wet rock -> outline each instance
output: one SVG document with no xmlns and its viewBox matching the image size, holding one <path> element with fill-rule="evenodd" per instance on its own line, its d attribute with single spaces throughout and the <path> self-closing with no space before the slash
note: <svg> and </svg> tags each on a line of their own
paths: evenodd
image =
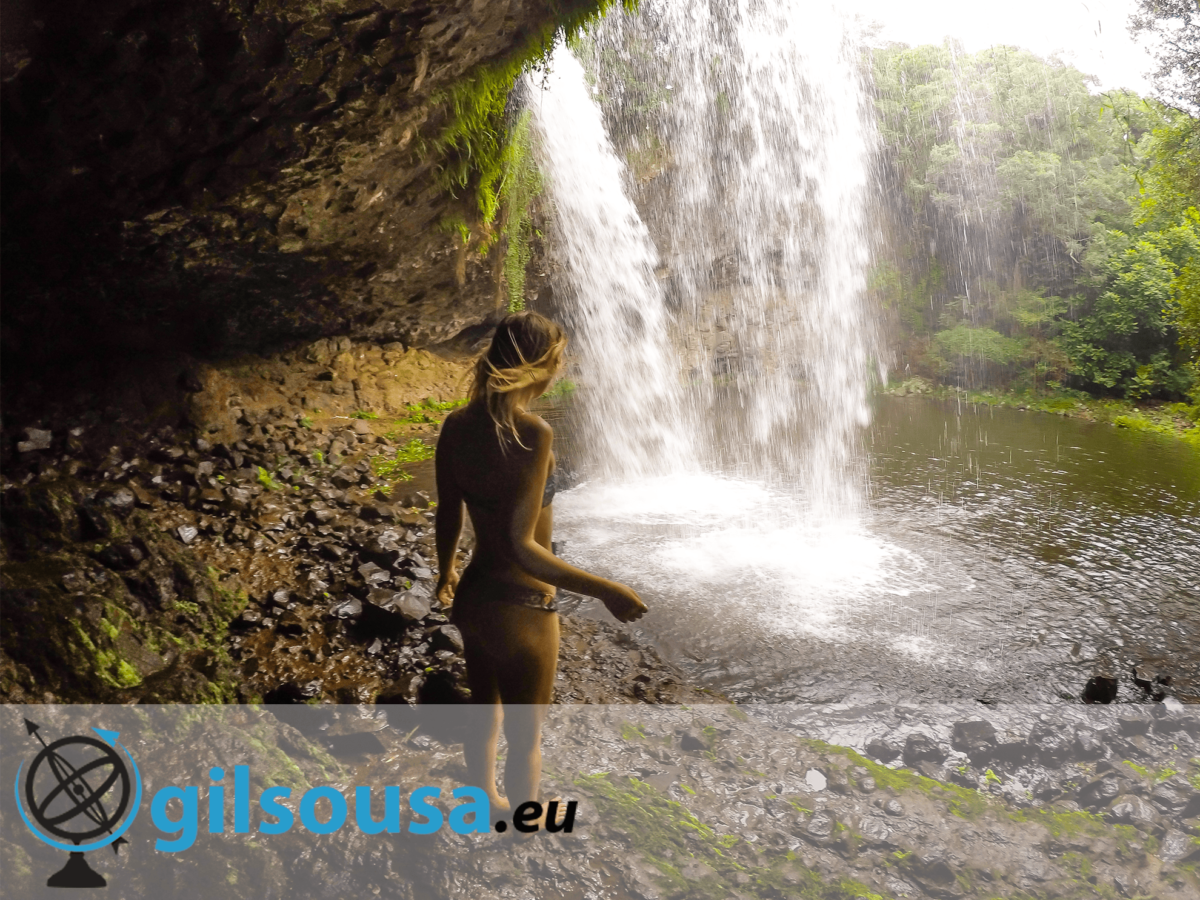
<svg viewBox="0 0 1200 900">
<path fill-rule="evenodd" d="M 1185 778 L 1175 775 L 1153 786 L 1148 799 L 1164 812 L 1177 812 L 1182 810 L 1187 806 L 1190 799 L 1197 793 Z"/>
<path fill-rule="evenodd" d="M 836 822 L 828 813 L 821 811 L 812 816 L 805 826 L 805 833 L 808 837 L 813 838 L 818 842 L 823 842 L 832 836 Z"/>
<path fill-rule="evenodd" d="M 146 557 L 141 549 L 131 542 L 125 542 L 119 544 L 106 547 L 97 554 L 99 561 L 109 568 L 118 571 L 124 571 L 135 567 Z"/>
<path fill-rule="evenodd" d="M 1095 779 L 1087 784 L 1080 790 L 1077 801 L 1082 807 L 1094 810 L 1106 807 L 1120 794 L 1122 787 L 1120 780 L 1111 775 Z"/>
<path fill-rule="evenodd" d="M 382 568 L 374 562 L 368 562 L 358 567 L 358 572 L 368 586 L 377 586 L 385 583 L 391 580 L 392 576 L 390 572 Z"/>
<path fill-rule="evenodd" d="M 973 760 L 985 758 L 990 750 L 996 746 L 997 740 L 995 729 L 989 721 L 967 721 L 955 723 L 952 732 L 951 745 L 954 750 L 965 754 Z"/>
<path fill-rule="evenodd" d="M 1075 734 L 1071 751 L 1073 758 L 1082 761 L 1097 759 L 1103 757 L 1106 751 L 1106 743 L 1101 733 L 1086 729 L 1078 729 Z"/>
<path fill-rule="evenodd" d="M 1033 759 L 1033 749 L 1025 742 L 1021 740 L 1016 742 L 1002 742 L 985 752 L 982 764 L 998 767 L 1010 767 L 1015 768 L 1025 765 Z"/>
<path fill-rule="evenodd" d="M 417 491 L 405 495 L 399 504 L 406 508 L 428 509 L 431 504 L 431 499 L 429 494 L 424 491 Z"/>
<path fill-rule="evenodd" d="M 1120 734 L 1127 737 L 1147 734 L 1149 730 L 1150 720 L 1148 717 L 1134 717 L 1126 716 L 1118 719 L 1118 729 Z"/>
<path fill-rule="evenodd" d="M 709 742 L 701 729 L 694 728 L 684 731 L 680 737 L 680 746 L 682 750 L 689 752 L 702 752 L 709 749 Z"/>
<path fill-rule="evenodd" d="M 452 652 L 458 654 L 462 653 L 464 648 L 461 634 L 456 626 L 449 623 L 438 627 L 430 636 L 431 647 L 436 651 L 440 650 Z"/>
<path fill-rule="evenodd" d="M 1116 798 L 1109 810 L 1109 816 L 1113 821 L 1124 824 L 1131 824 L 1140 828 L 1151 828 L 1157 823 L 1159 816 L 1152 806 L 1144 799 L 1135 795 L 1126 794 Z"/>
<path fill-rule="evenodd" d="M 34 428 L 26 428 L 21 433 L 22 440 L 18 441 L 17 448 L 18 452 L 25 453 L 50 449 L 53 438 L 52 431 Z"/>
<path fill-rule="evenodd" d="M 1069 758 L 1073 736 L 1069 729 L 1065 729 L 1059 724 L 1042 723 L 1032 729 L 1028 742 L 1038 762 L 1045 767 L 1059 767 Z"/>
<path fill-rule="evenodd" d="M 362 602 L 356 598 L 351 597 L 334 605 L 330 610 L 330 614 L 337 618 L 352 618 L 361 615 L 363 611 L 363 606 Z"/>
<path fill-rule="evenodd" d="M 926 735 L 921 733 L 915 733 L 908 736 L 903 753 L 903 759 L 906 766 L 915 767 L 924 762 L 940 763 L 944 761 L 947 754 L 939 745 Z"/>
<path fill-rule="evenodd" d="M 394 597 L 391 605 L 394 610 L 409 621 L 420 621 L 430 614 L 431 606 L 429 598 L 416 591 L 409 591 L 395 598 Z"/>
<path fill-rule="evenodd" d="M 1190 856 L 1200 854 L 1200 850 L 1189 835 L 1178 830 L 1172 829 L 1166 833 L 1160 841 L 1159 848 L 1156 855 L 1166 863 L 1177 864 Z"/>
<path fill-rule="evenodd" d="M 119 487 L 103 492 L 97 496 L 97 502 L 103 506 L 123 514 L 132 510 L 136 504 L 137 500 L 132 490 L 126 487 Z"/>
<path fill-rule="evenodd" d="M 882 763 L 889 763 L 901 756 L 901 750 L 895 745 L 889 742 L 879 739 L 875 739 L 867 743 L 865 748 L 867 756 Z"/>
<path fill-rule="evenodd" d="M 333 484 L 342 489 L 346 489 L 359 483 L 360 474 L 346 466 L 334 472 L 330 479 Z"/>
<path fill-rule="evenodd" d="M 1108 675 L 1096 675 L 1089 679 L 1082 693 L 1082 699 L 1084 703 L 1093 704 L 1110 704 L 1116 699 L 1118 691 L 1118 682 L 1116 678 Z"/>
<path fill-rule="evenodd" d="M 301 683 L 293 681 L 285 683 L 265 693 L 263 697 L 265 704 L 293 704 L 302 703 L 317 696 L 321 693 L 323 686 L 321 680 L 317 679 Z"/>
<path fill-rule="evenodd" d="M 882 808 L 887 815 L 898 818 L 905 816 L 906 811 L 903 805 L 897 799 L 891 799 L 884 803 Z"/>
</svg>

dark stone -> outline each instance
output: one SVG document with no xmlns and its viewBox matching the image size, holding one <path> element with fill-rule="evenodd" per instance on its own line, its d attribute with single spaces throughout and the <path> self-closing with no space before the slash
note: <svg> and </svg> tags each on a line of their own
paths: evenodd
<svg viewBox="0 0 1200 900">
<path fill-rule="evenodd" d="M 1083 761 L 1101 758 L 1105 753 L 1106 745 L 1100 733 L 1085 729 L 1081 729 L 1076 732 L 1072 746 L 1072 755 L 1077 760 Z"/>
<path fill-rule="evenodd" d="M 120 544 L 106 547 L 96 556 L 106 567 L 118 571 L 123 571 L 136 567 L 146 556 L 134 543 L 125 542 Z"/>
<path fill-rule="evenodd" d="M 1097 703 L 1104 704 L 1110 704 L 1116 699 L 1118 691 L 1118 682 L 1115 677 L 1104 675 L 1097 675 L 1089 679 L 1082 694 L 1083 703 L 1093 704 Z"/>
<path fill-rule="evenodd" d="M 1095 810 L 1105 807 L 1121 793 L 1121 785 L 1120 780 L 1110 775 L 1092 780 L 1080 790 L 1077 801 L 1082 807 Z"/>
<path fill-rule="evenodd" d="M 435 651 L 440 650 L 450 651 L 454 653 L 462 653 L 464 648 L 462 636 L 457 627 L 451 624 L 446 624 L 438 627 L 430 636 L 431 646 Z"/>
<path fill-rule="evenodd" d="M 1069 730 L 1060 725 L 1048 723 L 1041 723 L 1032 729 L 1028 742 L 1040 764 L 1047 767 L 1059 767 L 1069 758 L 1073 736 Z"/>
<path fill-rule="evenodd" d="M 97 502 L 106 507 L 121 513 L 126 513 L 133 509 L 137 501 L 133 491 L 126 487 L 119 487 L 104 492 L 97 497 Z"/>
<path fill-rule="evenodd" d="M 1121 735 L 1126 736 L 1144 735 L 1148 733 L 1151 720 L 1147 717 L 1123 717 L 1118 720 L 1118 727 Z"/>
<path fill-rule="evenodd" d="M 1186 806 L 1192 795 L 1196 793 L 1187 780 L 1179 776 L 1175 775 L 1155 785 L 1149 796 L 1149 800 L 1165 812 L 1173 812 L 1181 810 Z"/>
<path fill-rule="evenodd" d="M 337 618 L 351 618 L 361 615 L 363 611 L 363 605 L 361 601 L 355 598 L 351 597 L 333 606 L 330 610 L 330 614 Z"/>
<path fill-rule="evenodd" d="M 951 745 L 954 750 L 964 753 L 973 760 L 984 758 L 987 752 L 997 744 L 997 739 L 995 730 L 991 723 L 986 721 L 968 721 L 954 723 L 951 741 Z"/>
<path fill-rule="evenodd" d="M 680 745 L 682 750 L 692 752 L 698 752 L 708 750 L 708 745 L 702 732 L 696 729 L 692 729 L 684 732 L 682 736 Z"/>
<path fill-rule="evenodd" d="M 414 591 L 409 591 L 392 600 L 391 606 L 398 613 L 410 621 L 419 621 L 430 614 L 431 606 L 429 599 Z"/>
<path fill-rule="evenodd" d="M 939 745 L 926 735 L 921 733 L 915 733 L 908 736 L 903 753 L 903 759 L 906 766 L 914 767 L 924 762 L 940 763 L 945 760 L 947 754 Z"/>
<path fill-rule="evenodd" d="M 1159 816 L 1152 806 L 1145 800 L 1135 795 L 1124 795 L 1117 798 L 1112 804 L 1109 811 L 1109 817 L 1115 822 L 1134 825 L 1140 828 L 1152 827 L 1157 823 Z"/>
<path fill-rule="evenodd" d="M 889 763 L 900 757 L 901 753 L 900 749 L 890 742 L 878 739 L 874 739 L 867 744 L 865 748 L 867 756 L 884 763 Z"/>
<path fill-rule="evenodd" d="M 987 753 L 981 762 L 995 766 L 1018 767 L 1028 764 L 1033 758 L 1033 750 L 1025 741 L 999 743 Z"/>
<path fill-rule="evenodd" d="M 26 428 L 21 432 L 23 439 L 17 443 L 17 452 L 24 453 L 51 449 L 53 435 L 49 430 L 45 430 L 33 428 Z"/>
<path fill-rule="evenodd" d="M 368 585 L 379 585 L 387 582 L 391 580 L 391 573 L 381 567 L 373 562 L 368 562 L 358 567 L 357 571 Z"/>
</svg>

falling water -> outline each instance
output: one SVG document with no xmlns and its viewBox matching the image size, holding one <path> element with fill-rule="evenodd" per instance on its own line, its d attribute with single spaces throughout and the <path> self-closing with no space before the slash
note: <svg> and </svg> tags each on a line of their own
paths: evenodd
<svg viewBox="0 0 1200 900">
<path fill-rule="evenodd" d="M 580 48 L 588 70 L 564 50 L 557 53 L 543 89 L 530 91 L 551 207 L 550 257 L 560 270 L 561 307 L 572 319 L 585 395 L 575 404 L 591 483 L 559 500 L 556 515 L 573 561 L 623 579 L 681 620 L 729 633 L 732 617 L 761 629 L 839 640 L 866 595 L 882 601 L 922 583 L 923 562 L 866 532 L 859 523 L 863 455 L 857 445 L 867 418 L 867 383 L 874 345 L 863 299 L 868 248 L 863 232 L 870 132 L 854 50 L 839 19 L 790 1 L 733 5 L 645 1 L 638 16 L 609 18 L 592 45 Z"/>
<path fill-rule="evenodd" d="M 554 252 L 563 269 L 569 314 L 576 345 L 573 350 L 585 378 L 580 406 L 587 411 L 587 444 L 594 466 L 607 481 L 624 481 L 694 468 L 691 430 L 683 423 L 677 367 L 670 353 L 662 294 L 655 275 L 656 253 L 646 228 L 623 188 L 623 167 L 606 135 L 601 112 L 592 99 L 580 64 L 566 47 L 559 47 L 549 70 L 532 92 L 533 121 L 539 135 L 540 164 L 554 202 Z"/>
<path fill-rule="evenodd" d="M 839 18 L 797 0 L 698 4 L 664 0 L 644 4 L 639 16 L 610 18 L 590 56 L 617 141 L 636 159 L 660 147 L 663 164 L 638 186 L 639 199 L 663 257 L 676 378 L 686 381 L 685 410 L 672 421 L 702 434 L 701 451 L 708 470 L 770 482 L 800 497 L 811 514 L 835 518 L 853 515 L 860 498 L 858 437 L 867 419 L 867 377 L 875 346 L 863 299 L 868 250 L 863 228 L 870 131 L 856 53 Z M 621 380 L 624 357 L 596 355 L 611 374 L 588 368 L 587 377 Z M 650 96 L 654 113 L 626 115 L 631 90 Z M 572 247 L 608 266 L 606 246 Z M 639 416 L 638 410 L 622 407 L 621 417 Z"/>
</svg>

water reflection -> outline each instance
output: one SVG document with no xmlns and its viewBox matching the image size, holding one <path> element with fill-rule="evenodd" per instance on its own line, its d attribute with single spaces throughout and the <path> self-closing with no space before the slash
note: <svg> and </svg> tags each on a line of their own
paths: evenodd
<svg viewBox="0 0 1200 900">
<path fill-rule="evenodd" d="M 1167 439 L 1041 414 L 892 398 L 880 400 L 868 438 L 870 507 L 858 521 L 813 521 L 802 493 L 787 484 L 768 485 L 725 474 L 678 476 L 622 486 L 584 485 L 556 500 L 559 529 L 569 559 L 628 580 L 653 607 L 644 627 L 667 652 L 699 676 L 737 699 L 837 700 L 924 695 L 928 699 L 1046 700 L 1077 694 L 1088 677 L 1100 668 L 1123 674 L 1140 662 L 1172 676 L 1180 697 L 1200 700 L 1200 472 L 1193 450 Z M 1122 700 L 1141 697 L 1126 679 Z"/>
</svg>

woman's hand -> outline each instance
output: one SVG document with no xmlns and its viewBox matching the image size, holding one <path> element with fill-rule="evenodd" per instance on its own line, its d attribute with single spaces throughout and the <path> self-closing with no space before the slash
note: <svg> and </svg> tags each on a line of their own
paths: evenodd
<svg viewBox="0 0 1200 900">
<path fill-rule="evenodd" d="M 618 621 L 625 622 L 632 622 L 642 617 L 648 610 L 646 606 L 632 589 L 620 583 L 610 582 L 605 591 L 597 596 Z"/>
<path fill-rule="evenodd" d="M 437 598 L 443 606 L 451 606 L 453 601 L 459 579 L 459 575 L 456 569 L 452 565 L 448 571 L 440 576 L 437 584 L 436 593 Z"/>
</svg>

